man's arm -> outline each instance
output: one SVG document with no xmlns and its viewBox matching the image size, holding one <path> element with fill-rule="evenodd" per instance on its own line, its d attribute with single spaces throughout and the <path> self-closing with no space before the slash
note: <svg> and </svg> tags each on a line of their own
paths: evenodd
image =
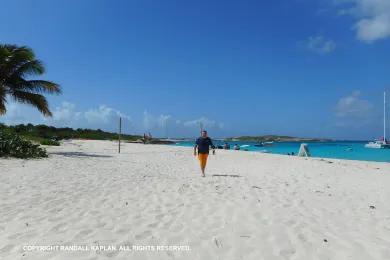
<svg viewBox="0 0 390 260">
<path fill-rule="evenodd" d="M 195 144 L 194 149 L 194 156 L 198 155 L 197 154 L 197 150 L 198 146 L 199 145 Z"/>
<path fill-rule="evenodd" d="M 215 147 L 210 137 L 209 141 L 210 139 L 210 145 L 213 150 L 213 154 L 215 154 Z"/>
</svg>

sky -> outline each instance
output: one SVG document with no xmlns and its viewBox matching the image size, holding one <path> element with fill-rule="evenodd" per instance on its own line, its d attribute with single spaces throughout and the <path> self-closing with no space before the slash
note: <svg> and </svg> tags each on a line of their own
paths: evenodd
<svg viewBox="0 0 390 260">
<path fill-rule="evenodd" d="M 16 0 L 10 1 L 0 0 L 2 12 L 0 19 L 0 43 L 27 45 L 33 49 L 37 57 L 46 65 L 47 73 L 40 78 L 58 82 L 64 91 L 60 96 L 47 96 L 54 117 L 45 119 L 32 107 L 15 103 L 9 98 L 6 115 L 0 117 L 0 122 L 8 124 L 28 123 L 87 128 L 98 128 L 115 132 L 118 127 L 118 117 L 123 117 L 124 132 L 136 134 L 151 132 L 154 136 L 169 137 L 192 137 L 198 135 L 201 121 L 212 137 L 273 134 L 307 137 L 323 137 L 339 139 L 364 140 L 381 137 L 383 130 L 383 90 L 390 91 L 390 0 L 275 0 L 271 1 L 251 0 L 232 1 L 200 0 L 196 1 L 178 0 L 155 1 L 149 0 Z"/>
</svg>

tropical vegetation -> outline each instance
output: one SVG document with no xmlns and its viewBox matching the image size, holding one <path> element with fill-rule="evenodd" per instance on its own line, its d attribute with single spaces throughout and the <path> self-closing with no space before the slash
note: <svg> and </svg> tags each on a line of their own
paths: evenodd
<svg viewBox="0 0 390 260">
<path fill-rule="evenodd" d="M 40 143 L 44 142 L 47 146 L 48 140 L 53 141 L 57 141 L 67 139 L 79 139 L 102 140 L 118 140 L 118 133 L 107 132 L 99 129 L 95 130 L 91 129 L 82 129 L 62 128 L 58 128 L 51 126 L 43 125 L 23 124 L 8 126 L 0 123 L 0 131 L 5 130 L 23 137 L 23 138 Z M 128 141 L 135 141 L 140 139 L 143 137 L 136 135 L 132 135 L 122 134 L 121 139 Z"/>
<path fill-rule="evenodd" d="M 19 136 L 13 133 L 6 131 L 0 131 L 0 157 L 13 157 L 26 159 L 27 158 L 38 158 L 47 157 L 47 153 L 45 149 L 41 148 L 38 144 L 34 144 L 33 142 L 26 140 Z"/>
<path fill-rule="evenodd" d="M 61 92 L 59 85 L 53 82 L 39 79 L 30 79 L 31 76 L 40 76 L 45 72 L 45 68 L 42 62 L 36 58 L 32 49 L 25 46 L 19 46 L 7 44 L 0 44 L 0 115 L 7 112 L 6 104 L 9 98 L 13 99 L 14 101 L 31 105 L 39 110 L 44 116 L 52 116 L 47 100 L 43 94 L 57 94 Z"/>
<path fill-rule="evenodd" d="M 16 102 L 28 104 L 36 108 L 45 116 L 52 116 L 46 97 L 42 94 L 59 94 L 61 90 L 58 84 L 50 81 L 38 79 L 30 79 L 34 76 L 40 76 L 45 73 L 45 68 L 42 62 L 36 58 L 32 49 L 28 47 L 6 44 L 0 44 L 0 115 L 4 115 L 7 111 L 7 103 L 10 99 Z M 46 150 L 40 147 L 36 144 L 20 136 L 14 131 L 4 126 L 0 128 L 0 156 L 8 156 L 20 158 L 34 158 L 47 157 Z M 43 143 L 47 145 L 59 145 L 59 143 L 51 140 L 44 140 Z"/>
</svg>

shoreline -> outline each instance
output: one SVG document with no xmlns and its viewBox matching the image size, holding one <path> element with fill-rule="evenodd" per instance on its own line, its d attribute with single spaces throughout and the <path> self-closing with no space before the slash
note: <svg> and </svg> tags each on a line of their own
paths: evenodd
<svg viewBox="0 0 390 260">
<path fill-rule="evenodd" d="M 274 155 L 284 156 L 299 157 L 297 156 L 299 149 L 299 147 L 292 148 L 289 150 L 290 153 L 292 149 L 295 154 L 296 155 L 288 155 L 287 152 L 289 151 L 284 151 L 283 153 L 277 151 L 275 152 L 271 150 L 268 150 L 273 148 L 276 146 L 263 146 L 265 147 L 260 147 L 260 149 L 252 150 L 244 150 L 243 148 L 239 150 L 234 150 L 232 149 L 228 150 L 220 149 L 216 149 L 216 151 L 222 151 L 220 150 L 228 151 L 251 152 L 263 154 Z M 386 163 L 390 163 L 390 159 L 389 161 L 385 161 L 381 159 L 364 159 L 356 158 L 358 159 L 348 158 L 343 158 L 327 157 L 326 155 L 322 156 L 313 155 L 310 157 L 305 157 L 308 158 L 316 159 L 333 160 L 339 160 L 354 161 L 369 162 Z M 171 146 L 184 147 L 192 147 L 188 145 L 176 143 Z M 311 142 L 313 143 L 308 142 L 310 151 L 312 151 L 310 144 L 314 143 L 318 145 L 318 142 Z M 379 151 L 375 150 L 374 152 L 384 152 L 386 153 L 388 149 L 384 149 L 384 151 Z M 298 145 L 302 143 L 298 142 L 287 142 L 290 143 L 294 143 Z M 251 142 L 241 142 L 242 144 L 246 144 Z M 264 150 L 268 151 L 266 152 L 262 151 Z M 353 142 L 356 143 L 358 142 Z"/>
</svg>

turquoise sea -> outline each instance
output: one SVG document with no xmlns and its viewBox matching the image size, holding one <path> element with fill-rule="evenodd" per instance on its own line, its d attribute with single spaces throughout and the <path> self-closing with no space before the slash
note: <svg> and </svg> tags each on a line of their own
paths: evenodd
<svg viewBox="0 0 390 260">
<path fill-rule="evenodd" d="M 307 142 L 310 152 L 313 157 L 332 158 L 338 159 L 359 160 L 367 161 L 390 162 L 390 149 L 375 149 L 365 148 L 364 145 L 368 142 L 356 141 L 333 141 L 331 142 Z M 293 152 L 297 155 L 301 143 L 297 142 L 276 142 L 272 145 L 274 146 L 260 147 L 253 146 L 257 143 L 249 142 L 228 142 L 232 149 L 234 144 L 238 144 L 240 146 L 245 146 L 240 149 L 245 152 L 245 150 L 252 151 L 286 155 Z M 175 143 L 179 146 L 194 146 L 194 141 L 183 141 Z M 214 140 L 215 145 L 222 145 L 226 142 Z"/>
</svg>

